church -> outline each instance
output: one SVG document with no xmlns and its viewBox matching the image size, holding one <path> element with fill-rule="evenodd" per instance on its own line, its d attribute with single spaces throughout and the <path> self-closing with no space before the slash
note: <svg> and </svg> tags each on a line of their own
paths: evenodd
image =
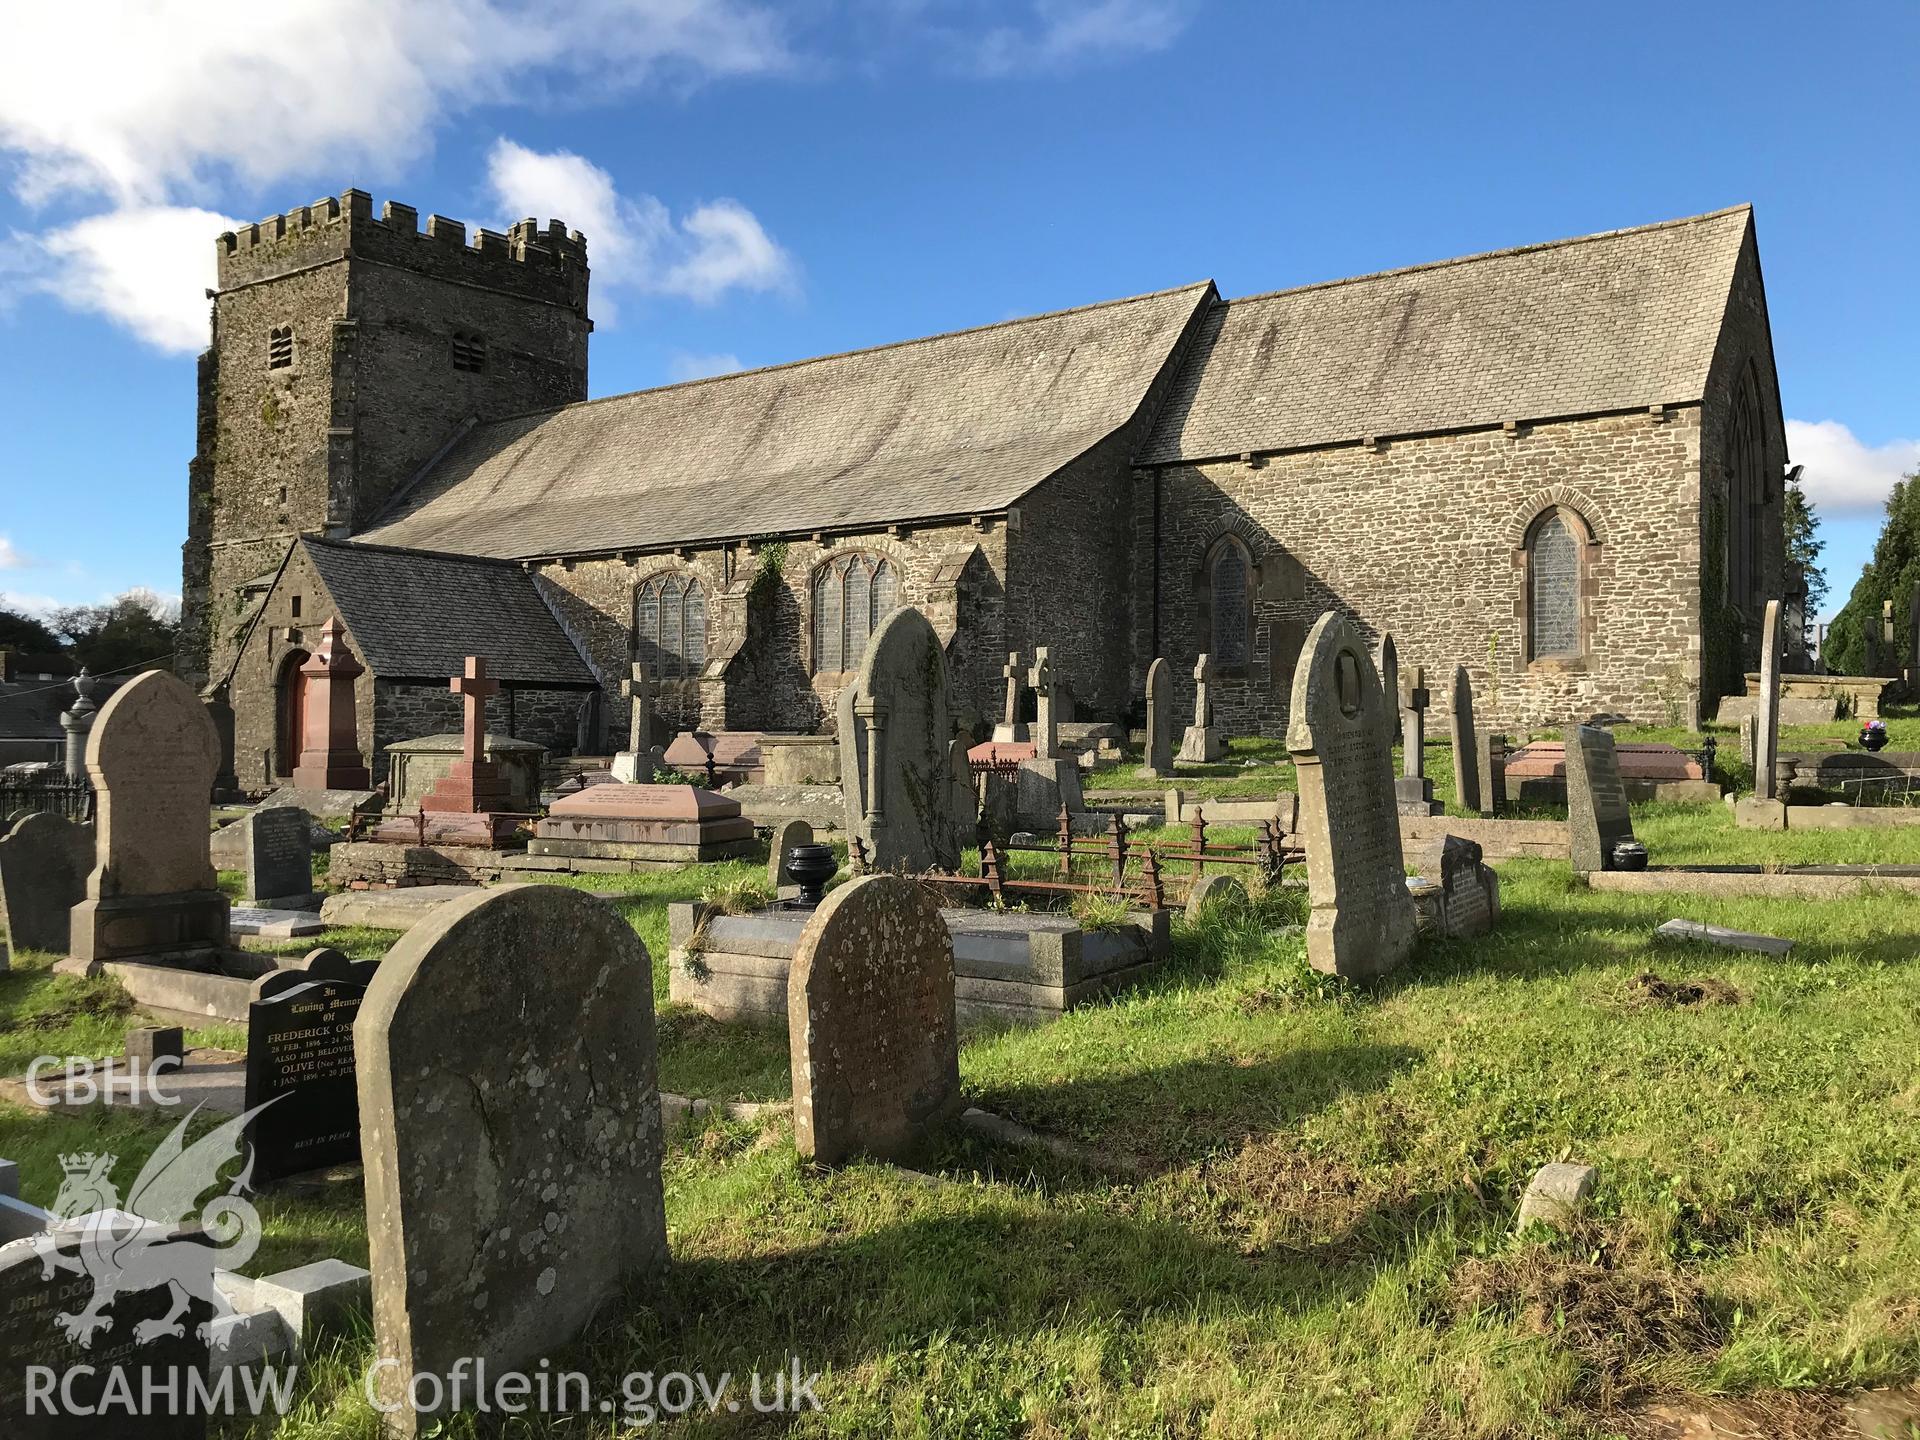
<svg viewBox="0 0 1920 1440">
<path fill-rule="evenodd" d="M 1230 734 L 1283 734 L 1295 658 L 1315 617 L 1330 607 L 1396 639 L 1402 675 L 1422 665 L 1437 696 L 1456 664 L 1468 667 L 1482 714 L 1514 728 L 1615 712 L 1641 720 L 1696 719 L 1756 664 L 1763 604 L 1783 590 L 1786 443 L 1753 217 L 1748 207 L 1234 299 L 1206 280 L 996 324 L 590 401 L 587 240 L 557 221 L 478 231 L 352 190 L 218 237 L 211 345 L 199 362 L 197 451 L 190 465 L 180 671 L 233 706 L 237 779 L 255 790 L 287 775 L 302 747 L 301 666 L 333 617 L 366 670 L 354 681 L 360 748 L 380 779 L 386 744 L 459 727 L 449 680 L 475 654 L 502 683 L 491 727 L 566 752 L 609 753 L 624 736 L 631 662 L 648 665 L 666 722 L 680 728 L 821 732 L 880 617 L 901 603 L 924 610 L 944 642 L 955 695 L 971 723 L 997 711 L 1008 653 L 1045 646 L 1081 720 L 1137 714 L 1152 659 L 1165 655 L 1186 686 L 1199 653 L 1213 657 L 1215 710 Z"/>
</svg>

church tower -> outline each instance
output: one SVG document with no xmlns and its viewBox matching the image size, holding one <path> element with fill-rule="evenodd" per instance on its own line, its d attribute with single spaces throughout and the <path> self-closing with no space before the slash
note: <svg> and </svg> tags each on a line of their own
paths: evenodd
<svg viewBox="0 0 1920 1440">
<path fill-rule="evenodd" d="M 557 406 L 586 398 L 589 276 L 584 238 L 555 220 L 542 229 L 530 218 L 503 234 L 482 229 L 470 241 L 462 223 L 432 215 L 422 230 L 415 208 L 388 201 L 377 219 L 365 191 L 352 190 L 218 237 L 211 345 L 199 361 L 197 447 L 189 468 L 188 538 L 183 553 L 182 634 L 176 670 L 197 686 L 223 677 L 262 587 L 300 533 L 345 537 L 365 527 L 422 470 L 475 421 Z"/>
</svg>

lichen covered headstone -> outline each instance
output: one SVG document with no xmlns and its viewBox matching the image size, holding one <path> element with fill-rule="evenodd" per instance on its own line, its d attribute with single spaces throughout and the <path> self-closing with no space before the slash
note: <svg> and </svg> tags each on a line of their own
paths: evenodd
<svg viewBox="0 0 1920 1440">
<path fill-rule="evenodd" d="M 1172 773 L 1173 679 L 1170 666 L 1164 657 L 1158 657 L 1149 666 L 1146 679 L 1146 754 L 1144 770 L 1155 776 L 1164 776 Z"/>
<path fill-rule="evenodd" d="M 1575 875 L 1613 869 L 1613 848 L 1621 841 L 1634 839 L 1629 805 L 1621 776 L 1613 734 L 1598 727 L 1576 726 L 1569 733 L 1564 753 L 1569 817 L 1569 860 Z"/>
<path fill-rule="evenodd" d="M 482 1360 L 491 1371 L 527 1370 L 572 1342 L 598 1307 L 632 1281 L 656 1274 L 668 1259 L 661 1179 L 662 1130 L 656 1071 L 652 973 L 645 946 L 615 910 L 591 896 L 555 886 L 510 886 L 448 902 L 407 934 L 380 965 L 354 1027 L 374 1305 L 375 1377 L 383 1402 L 403 1400 L 406 1376 L 449 1373 L 459 1359 Z M 416 1435 L 435 1415 L 402 1407 L 387 1422 L 400 1435 Z"/>
<path fill-rule="evenodd" d="M 1344 976 L 1366 976 L 1391 970 L 1409 954 L 1415 935 L 1414 907 L 1406 887 L 1391 764 L 1392 713 L 1360 631 L 1336 613 L 1327 611 L 1314 626 L 1295 669 L 1287 741 L 1298 774 L 1301 829 L 1306 851 L 1310 910 L 1306 936 L 1309 963 L 1322 972 Z"/>
<path fill-rule="evenodd" d="M 94 836 L 92 826 L 78 824 L 52 813 L 33 813 L 0 830 L 0 943 L 0 971 L 8 967 L 7 955 L 29 950 L 63 954 L 68 950 L 71 908 L 84 898 L 88 877 L 94 865 Z"/>
<path fill-rule="evenodd" d="M 945 657 L 937 632 L 919 610 L 905 606 L 890 613 L 870 638 L 856 679 L 841 690 L 836 709 L 847 832 L 867 845 L 869 868 L 881 871 L 955 870 L 959 859 L 950 746 L 953 735 Z"/>
<path fill-rule="evenodd" d="M 913 1152 L 933 1127 L 958 1111 L 960 1103 L 952 936 L 928 887 L 902 876 L 876 875 L 855 880 L 830 894 L 807 925 L 795 949 L 788 979 L 788 1016 L 796 1147 L 821 1164 L 836 1165 L 859 1156 L 893 1160 Z"/>
</svg>

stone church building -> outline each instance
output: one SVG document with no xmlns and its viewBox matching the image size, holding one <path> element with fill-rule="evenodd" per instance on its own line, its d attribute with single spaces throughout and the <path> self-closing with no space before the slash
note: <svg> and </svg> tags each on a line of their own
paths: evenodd
<svg viewBox="0 0 1920 1440">
<path fill-rule="evenodd" d="M 380 775 L 383 745 L 458 725 L 446 679 L 476 653 L 504 683 L 493 726 L 568 751 L 617 749 L 628 709 L 619 685 L 636 657 L 653 667 L 669 722 L 712 729 L 821 730 L 879 617 L 898 603 L 922 607 L 942 635 L 961 705 L 991 717 L 1007 653 L 1046 644 L 1082 718 L 1118 717 L 1137 707 L 1155 655 L 1185 679 L 1199 651 L 1214 656 L 1218 712 L 1232 733 L 1282 733 L 1294 660 L 1314 618 L 1329 606 L 1397 637 L 1401 667 L 1470 668 L 1482 710 L 1513 726 L 1614 711 L 1645 719 L 1695 715 L 1756 662 L 1759 614 L 1783 586 L 1784 428 L 1752 216 L 1746 208 L 1233 300 L 1207 281 L 1000 324 L 589 401 L 586 240 L 555 222 L 479 232 L 351 191 L 219 238 L 212 346 L 202 358 L 184 585 L 183 673 L 231 695 L 240 782 L 255 788 L 287 773 L 301 746 L 299 663 L 335 614 L 368 672 L 356 681 L 361 748 Z"/>
</svg>

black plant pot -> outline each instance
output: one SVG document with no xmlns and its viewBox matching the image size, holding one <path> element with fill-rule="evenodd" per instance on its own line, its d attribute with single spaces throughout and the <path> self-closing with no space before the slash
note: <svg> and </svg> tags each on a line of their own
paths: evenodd
<svg viewBox="0 0 1920 1440">
<path fill-rule="evenodd" d="M 1645 846 L 1639 842 L 1631 840 L 1621 840 L 1614 845 L 1612 853 L 1612 868 L 1617 871 L 1644 871 L 1648 865 L 1649 857 Z"/>
<path fill-rule="evenodd" d="M 1888 737 L 1884 731 L 1878 732 L 1863 732 L 1860 741 L 1862 747 L 1871 752 L 1876 752 L 1884 748 L 1888 742 Z"/>
<path fill-rule="evenodd" d="M 823 844 L 794 845 L 787 852 L 784 869 L 800 887 L 799 905 L 810 908 L 818 905 L 821 901 L 825 884 L 837 873 L 839 867 L 831 847 Z"/>
</svg>

